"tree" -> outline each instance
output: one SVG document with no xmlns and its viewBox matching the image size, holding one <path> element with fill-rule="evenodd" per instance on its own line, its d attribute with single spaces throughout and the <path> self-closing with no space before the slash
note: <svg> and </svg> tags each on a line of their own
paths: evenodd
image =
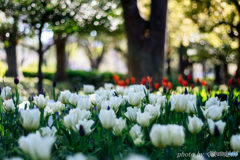
<svg viewBox="0 0 240 160">
<path fill-rule="evenodd" d="M 24 32 L 20 32 L 18 26 L 18 12 L 14 13 L 13 10 L 8 10 L 8 8 L 14 8 L 14 10 L 18 10 L 18 6 L 14 6 L 13 4 L 6 1 L 4 3 L 0 0 L 0 4 L 4 4 L 0 6 L 0 10 L 4 12 L 7 20 L 0 20 L 1 21 L 0 26 L 0 41 L 4 42 L 4 48 L 6 52 L 7 57 L 7 61 L 8 69 L 6 75 L 7 76 L 13 77 L 17 77 L 19 76 L 19 72 L 17 64 L 17 58 L 16 47 L 19 39 L 23 37 L 24 36 Z M 12 20 L 10 23 L 10 19 Z"/>
<path fill-rule="evenodd" d="M 228 36 L 228 40 L 230 43 L 230 47 L 234 50 L 236 46 L 235 43 L 238 42 L 238 55 L 237 62 L 238 68 L 236 72 L 235 77 L 240 77 L 240 23 L 239 17 L 240 9 L 240 5 L 238 1 L 239 0 L 218 0 L 220 1 L 214 0 L 196 0 L 189 3 L 190 7 L 186 13 L 186 15 L 192 19 L 199 27 L 201 32 L 208 33 L 213 31 L 215 32 L 219 30 L 219 28 L 224 28 L 224 32 L 229 35 Z"/>
<path fill-rule="evenodd" d="M 137 78 L 138 80 L 145 76 L 153 76 L 156 81 L 161 81 L 163 77 L 164 73 L 164 69 L 165 57 L 164 53 L 165 49 L 166 21 L 167 23 L 167 10 L 168 0 L 151 0 L 151 7 L 150 20 L 148 21 L 144 20 L 140 15 L 139 10 L 137 4 L 137 0 L 121 0 L 124 13 L 125 26 L 125 30 L 128 42 L 128 57 L 127 55 L 128 63 L 129 75 Z"/>
</svg>

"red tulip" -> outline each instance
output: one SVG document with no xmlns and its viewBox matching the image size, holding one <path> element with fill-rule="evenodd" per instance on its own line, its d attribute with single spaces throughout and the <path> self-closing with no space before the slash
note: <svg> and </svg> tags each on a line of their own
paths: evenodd
<svg viewBox="0 0 240 160">
<path fill-rule="evenodd" d="M 206 81 L 204 79 L 202 82 L 202 86 L 206 86 Z"/>
<path fill-rule="evenodd" d="M 159 83 L 155 83 L 154 86 L 157 91 L 159 88 Z"/>
<path fill-rule="evenodd" d="M 116 84 L 120 78 L 118 75 L 114 74 L 113 76 L 113 80 L 114 80 Z"/>
<path fill-rule="evenodd" d="M 188 74 L 190 75 L 187 75 L 187 81 L 190 81 L 192 79 L 192 75 Z"/>
<path fill-rule="evenodd" d="M 136 82 L 136 78 L 135 77 L 131 77 L 131 84 L 134 84 Z"/>
<path fill-rule="evenodd" d="M 194 85 L 192 84 L 190 86 L 192 90 L 194 87 Z"/>
<path fill-rule="evenodd" d="M 188 86 L 188 82 L 184 80 L 183 81 L 183 86 L 186 87 Z"/>
<path fill-rule="evenodd" d="M 126 85 L 129 85 L 130 81 L 129 78 L 126 78 L 125 83 L 126 81 Z"/>
<path fill-rule="evenodd" d="M 121 86 L 125 86 L 125 84 L 124 80 L 118 80 L 118 85 Z"/>
<path fill-rule="evenodd" d="M 200 82 L 199 78 L 197 78 L 196 81 L 197 84 L 201 83 Z"/>
<path fill-rule="evenodd" d="M 143 77 L 142 78 L 141 84 L 144 85 L 146 84 L 146 79 L 147 78 Z"/>
<path fill-rule="evenodd" d="M 207 90 L 210 95 L 210 90 L 211 90 L 209 85 L 208 84 Z"/>
<path fill-rule="evenodd" d="M 172 83 L 170 82 L 168 82 L 168 89 L 171 90 L 172 90 Z"/>
</svg>

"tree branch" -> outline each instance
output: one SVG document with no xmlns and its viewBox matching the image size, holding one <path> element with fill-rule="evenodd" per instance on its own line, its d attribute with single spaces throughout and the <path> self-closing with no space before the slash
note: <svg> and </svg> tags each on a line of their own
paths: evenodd
<svg viewBox="0 0 240 160">
<path fill-rule="evenodd" d="M 27 44 L 22 43 L 19 45 L 23 45 L 22 46 L 27 48 L 35 52 L 38 52 L 38 49 L 32 46 L 27 45 Z"/>
</svg>

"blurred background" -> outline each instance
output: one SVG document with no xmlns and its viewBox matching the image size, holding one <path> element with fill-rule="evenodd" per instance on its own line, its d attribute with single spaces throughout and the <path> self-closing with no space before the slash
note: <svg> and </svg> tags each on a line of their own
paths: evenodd
<svg viewBox="0 0 240 160">
<path fill-rule="evenodd" d="M 151 76 L 154 83 L 162 84 L 162 78 L 167 77 L 173 84 L 178 84 L 178 75 L 182 74 L 185 80 L 188 75 L 192 75 L 193 79 L 199 78 L 207 80 L 209 84 L 224 84 L 232 77 L 240 77 L 239 35 L 240 29 L 239 17 L 240 5 L 238 0 L 9 0 L 0 0 L 0 86 L 12 82 L 12 77 L 20 77 L 21 84 L 26 93 L 36 93 L 52 84 L 52 80 L 56 80 L 60 89 L 73 89 L 75 84 L 79 89 L 84 84 L 92 84 L 99 88 L 104 82 L 114 83 L 112 78 L 114 74 L 120 75 L 120 79 L 135 77 L 137 83 L 141 82 L 142 77 Z"/>
</svg>

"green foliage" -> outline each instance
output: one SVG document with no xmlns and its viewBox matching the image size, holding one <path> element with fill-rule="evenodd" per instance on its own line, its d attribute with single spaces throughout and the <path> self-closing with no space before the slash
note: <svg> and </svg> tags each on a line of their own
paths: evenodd
<svg viewBox="0 0 240 160">
<path fill-rule="evenodd" d="M 102 73 L 101 73 L 97 71 L 89 71 L 71 70 L 67 70 L 67 73 L 69 80 L 72 84 L 76 84 L 77 86 L 82 87 L 83 84 L 92 84 L 97 88 L 101 86 L 105 83 L 114 83 L 113 79 L 112 78 L 115 73 L 106 72 Z M 31 70 L 30 68 L 28 69 L 23 69 L 23 75 L 26 77 L 37 77 L 37 71 L 35 70 Z M 53 71 L 51 71 L 43 70 L 43 75 L 45 79 L 49 79 L 53 81 L 55 72 Z M 126 75 L 122 74 L 118 74 L 120 77 L 120 79 L 124 79 Z"/>
</svg>

